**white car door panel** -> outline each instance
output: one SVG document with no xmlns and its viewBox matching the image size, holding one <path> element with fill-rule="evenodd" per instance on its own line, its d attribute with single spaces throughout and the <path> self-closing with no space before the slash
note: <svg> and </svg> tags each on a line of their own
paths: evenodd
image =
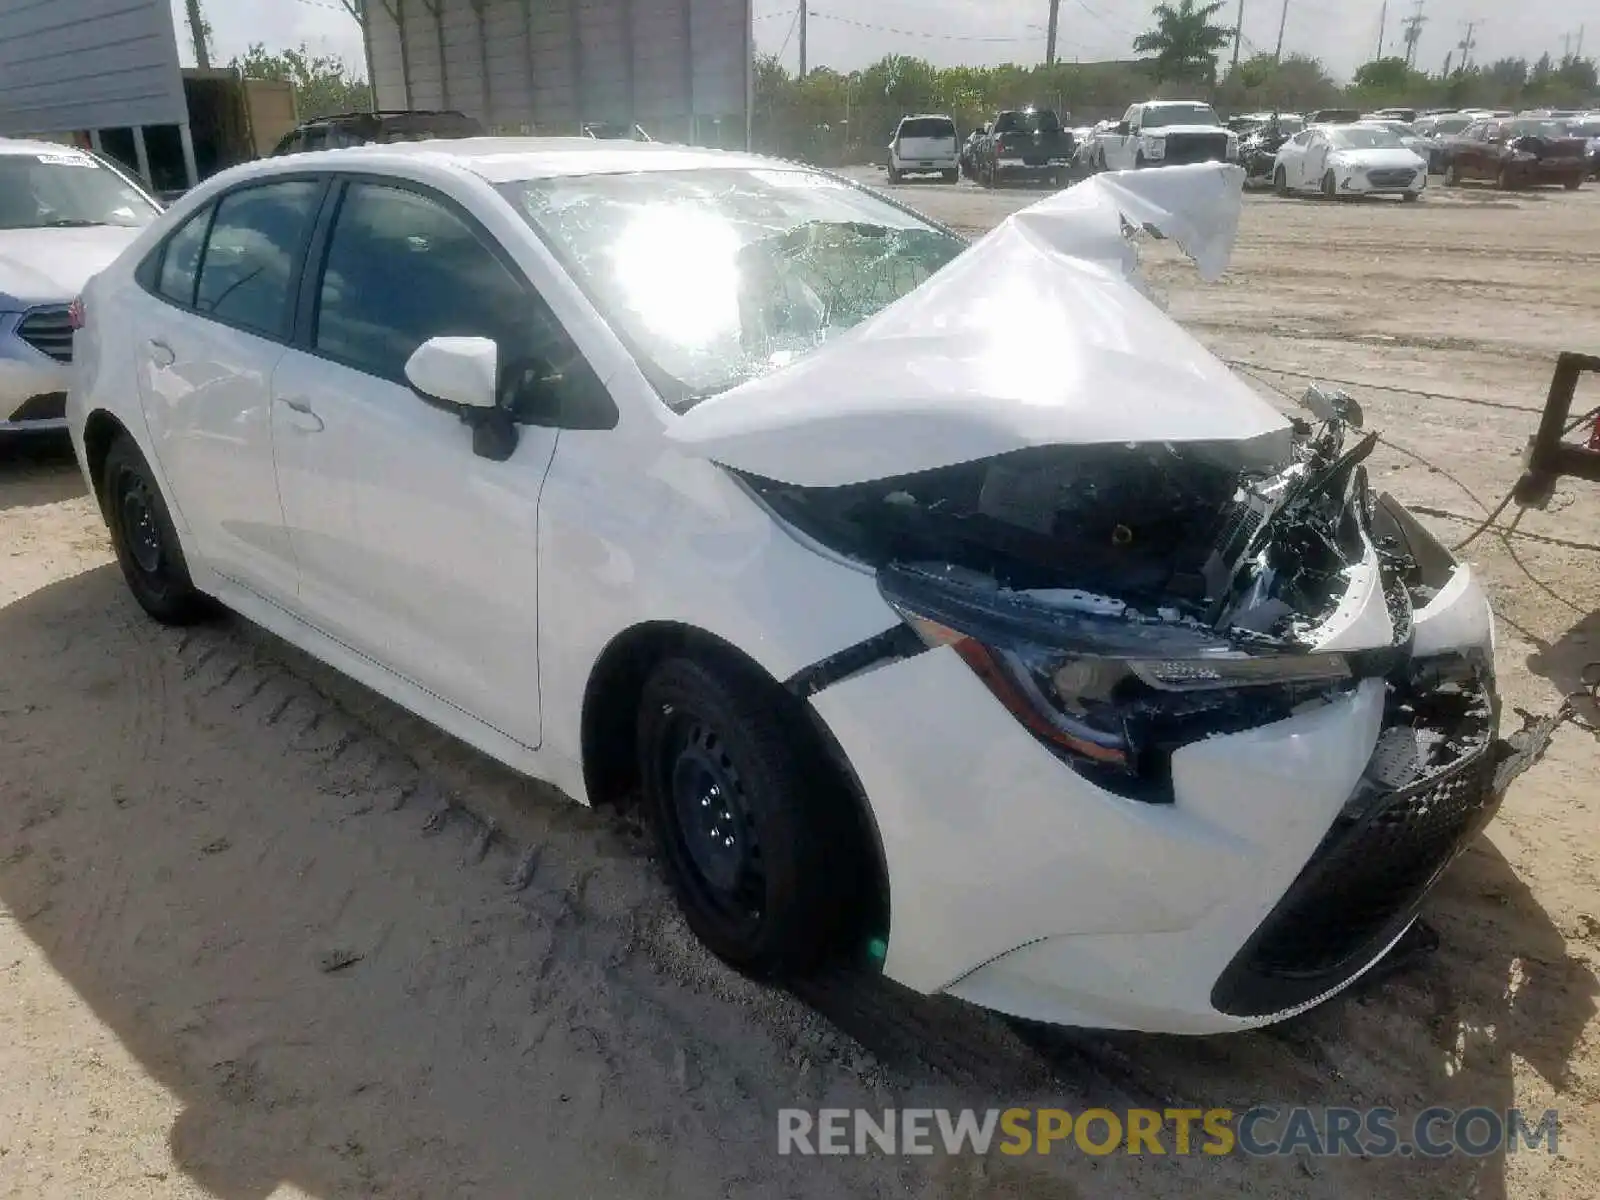
<svg viewBox="0 0 1600 1200">
<path fill-rule="evenodd" d="M 471 432 L 456 416 L 423 403 L 405 386 L 293 349 L 275 372 L 273 414 L 286 525 L 301 569 L 299 607 L 311 624 L 524 745 L 537 748 L 539 737 L 537 638 L 537 505 L 557 436 L 553 430 L 524 427 L 512 458 L 496 463 L 473 454 Z"/>
<path fill-rule="evenodd" d="M 321 181 L 300 178 L 225 194 L 217 206 L 214 222 L 209 208 L 179 229 L 168 244 L 155 286 L 162 299 L 142 295 L 133 316 L 141 400 L 157 457 L 205 565 L 280 602 L 295 595 L 296 569 L 284 528 L 274 468 L 270 383 L 282 354 L 289 317 L 289 283 L 321 198 Z"/>
<path fill-rule="evenodd" d="M 492 337 L 500 348 L 502 376 L 520 360 L 568 364 L 577 353 L 553 316 L 480 227 L 441 197 L 412 187 L 357 181 L 349 183 L 329 232 L 325 258 L 307 282 L 315 294 L 316 327 L 302 330 L 312 348 L 290 350 L 274 375 L 272 408 L 285 521 L 300 570 L 299 605 L 308 622 L 526 747 L 537 748 L 540 737 L 537 619 L 538 500 L 558 436 L 554 429 L 522 424 L 513 456 L 501 463 L 474 454 L 471 430 L 455 414 L 426 403 L 404 382 L 404 364 L 416 346 L 433 336 L 460 335 Z"/>
</svg>

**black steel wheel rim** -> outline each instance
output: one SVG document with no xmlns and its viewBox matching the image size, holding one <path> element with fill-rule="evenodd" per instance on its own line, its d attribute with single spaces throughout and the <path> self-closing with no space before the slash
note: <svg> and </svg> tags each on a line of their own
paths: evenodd
<svg viewBox="0 0 1600 1200">
<path fill-rule="evenodd" d="M 719 734 L 706 720 L 680 709 L 671 714 L 661 742 L 658 768 L 680 859 L 691 886 L 705 905 L 737 925 L 759 923 L 765 901 L 766 872 L 757 828 L 742 779 Z"/>
<path fill-rule="evenodd" d="M 147 481 L 137 474 L 123 474 L 120 492 L 120 509 L 123 534 L 129 553 L 140 570 L 152 576 L 160 570 L 162 556 L 160 532 L 157 522 L 154 496 Z"/>
</svg>

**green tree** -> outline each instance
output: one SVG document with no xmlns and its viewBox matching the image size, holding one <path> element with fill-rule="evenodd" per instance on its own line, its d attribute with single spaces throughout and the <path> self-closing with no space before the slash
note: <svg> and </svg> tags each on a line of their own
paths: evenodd
<svg viewBox="0 0 1600 1200">
<path fill-rule="evenodd" d="M 1156 80 L 1209 85 L 1215 83 L 1217 56 L 1232 38 L 1232 30 L 1213 22 L 1213 18 L 1226 6 L 1226 0 L 1197 4 L 1195 0 L 1179 0 L 1176 6 L 1162 1 L 1153 8 L 1156 27 L 1139 35 L 1132 44 L 1137 54 L 1154 54 Z"/>
<path fill-rule="evenodd" d="M 341 113 L 367 110 L 372 107 L 372 97 L 368 82 L 351 71 L 338 56 L 313 54 L 305 44 L 277 53 L 270 53 L 263 44 L 254 43 L 243 56 L 236 56 L 229 65 L 240 70 L 246 77 L 289 82 L 294 85 L 298 110 L 301 120 Z"/>
</svg>

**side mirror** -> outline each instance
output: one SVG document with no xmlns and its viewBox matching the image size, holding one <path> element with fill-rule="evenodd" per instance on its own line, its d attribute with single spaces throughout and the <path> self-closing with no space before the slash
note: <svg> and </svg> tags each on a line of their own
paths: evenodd
<svg viewBox="0 0 1600 1200">
<path fill-rule="evenodd" d="M 427 403 L 457 414 L 472 429 L 473 453 L 493 461 L 509 460 L 519 440 L 513 415 L 498 404 L 498 346 L 493 340 L 481 337 L 438 336 L 427 340 L 412 353 L 405 366 L 406 377 L 416 394 Z"/>
<path fill-rule="evenodd" d="M 438 406 L 454 409 L 489 409 L 495 406 L 497 398 L 498 346 L 492 339 L 478 337 L 440 336 L 428 339 L 413 352 L 405 366 L 405 377 L 419 397 Z"/>
<path fill-rule="evenodd" d="M 1116 131 L 1119 136 L 1128 136 L 1130 133 L 1130 124 L 1126 121 L 1120 121 L 1116 127 Z"/>
</svg>

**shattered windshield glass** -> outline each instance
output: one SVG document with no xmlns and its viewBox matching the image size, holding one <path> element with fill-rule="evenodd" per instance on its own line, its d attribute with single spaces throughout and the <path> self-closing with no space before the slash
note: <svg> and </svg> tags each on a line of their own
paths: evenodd
<svg viewBox="0 0 1600 1200">
<path fill-rule="evenodd" d="M 780 367 L 905 296 L 965 248 L 964 241 L 867 192 L 829 176 L 801 169 L 737 168 L 558 177 L 499 184 L 499 189 L 552 248 L 635 352 L 671 406 L 681 408 Z"/>
</svg>

